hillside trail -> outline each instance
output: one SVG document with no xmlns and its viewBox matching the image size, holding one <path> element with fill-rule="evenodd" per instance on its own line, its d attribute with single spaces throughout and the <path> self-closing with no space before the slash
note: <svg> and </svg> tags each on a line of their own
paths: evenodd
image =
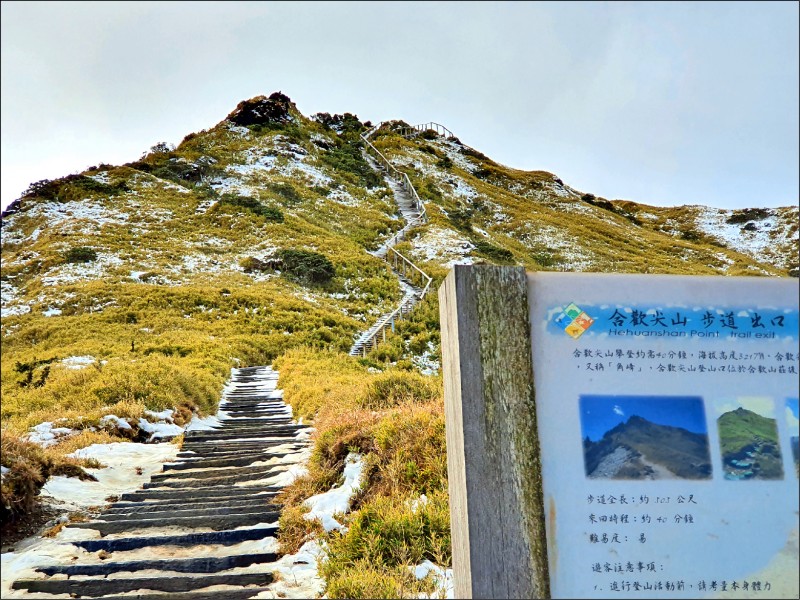
<svg viewBox="0 0 800 600">
<path fill-rule="evenodd" d="M 11 598 L 53 598 L 60 594 L 108 600 L 140 599 L 153 600 L 195 600 L 261 598 L 313 598 L 320 590 L 314 557 L 290 556 L 279 559 L 276 535 L 281 508 L 272 502 L 277 493 L 293 479 L 292 469 L 304 464 L 310 451 L 310 427 L 293 422 L 291 408 L 283 402 L 283 391 L 276 389 L 278 374 L 269 367 L 235 368 L 220 402 L 220 426 L 213 429 L 187 432 L 176 462 L 167 464 L 140 489 L 123 495 L 91 521 L 71 523 L 52 539 L 42 539 L 39 548 L 31 548 L 17 580 L 11 584 Z M 4 568 L 17 568 L 12 564 L 4 564 Z"/>
<path fill-rule="evenodd" d="M 392 249 L 403 240 L 411 228 L 425 223 L 423 205 L 415 199 L 419 198 L 408 180 L 403 181 L 392 175 L 389 164 L 383 164 L 364 149 L 363 156 L 372 169 L 380 176 L 391 190 L 401 216 L 405 223 L 401 229 L 382 244 L 377 250 L 369 253 L 386 261 L 394 274 L 398 277 L 403 296 L 398 307 L 380 316 L 372 326 L 361 334 L 352 345 L 349 352 L 351 356 L 365 356 L 367 351 L 375 347 L 379 341 L 386 339 L 386 330 L 394 331 L 396 320 L 408 314 L 424 296 L 428 288 L 426 284 L 430 284 L 430 277 L 405 257 Z M 369 136 L 379 128 L 380 124 L 361 137 L 367 145 Z"/>
</svg>

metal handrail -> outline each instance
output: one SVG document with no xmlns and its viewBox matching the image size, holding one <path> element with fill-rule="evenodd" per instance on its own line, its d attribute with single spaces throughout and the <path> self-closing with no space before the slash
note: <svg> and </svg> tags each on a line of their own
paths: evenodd
<svg viewBox="0 0 800 600">
<path fill-rule="evenodd" d="M 443 136 L 448 137 L 455 137 L 453 133 L 445 126 L 435 122 L 428 122 L 430 123 L 421 124 L 408 127 L 404 127 L 400 129 L 400 135 L 404 136 L 409 135 L 415 135 L 424 131 L 431 129 Z"/>
<path fill-rule="evenodd" d="M 384 122 L 380 122 L 360 136 L 365 145 L 379 157 L 390 173 L 400 180 L 401 185 L 411 193 L 415 203 L 415 207 L 419 212 L 419 217 L 412 219 L 396 234 L 386 242 L 387 250 L 394 254 L 395 266 L 396 271 L 398 258 L 403 261 L 405 275 L 405 265 L 410 267 L 421 275 L 425 284 L 419 296 L 420 300 L 424 298 L 429 291 L 432 284 L 432 278 L 406 257 L 392 247 L 399 241 L 404 239 L 405 231 L 413 225 L 427 222 L 427 208 L 416 191 L 408 175 L 395 167 L 368 139 L 372 135 L 382 126 Z M 387 328 L 394 328 L 395 319 L 402 317 L 411 301 L 411 298 L 405 298 L 396 309 L 378 321 L 374 327 L 373 333 L 364 339 L 359 341 L 362 345 L 362 356 L 366 356 L 368 348 L 372 349 L 376 347 L 378 335 L 382 334 L 385 342 Z"/>
</svg>

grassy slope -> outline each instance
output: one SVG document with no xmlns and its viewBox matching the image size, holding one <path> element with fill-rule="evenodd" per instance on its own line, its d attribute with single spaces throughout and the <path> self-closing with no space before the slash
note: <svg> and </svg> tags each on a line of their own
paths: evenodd
<svg viewBox="0 0 800 600">
<path fill-rule="evenodd" d="M 532 269 L 612 272 L 750 275 L 785 275 L 789 270 L 780 265 L 791 262 L 792 250 L 796 253 L 797 226 L 781 233 L 790 240 L 782 243 L 778 266 L 769 266 L 749 256 L 723 246 L 719 240 L 687 228 L 687 235 L 680 235 L 680 225 L 659 227 L 636 215 L 654 208 L 632 203 L 607 203 L 614 211 L 583 200 L 583 195 L 563 184 L 554 175 L 544 172 L 524 172 L 504 167 L 455 142 L 441 139 L 409 141 L 389 133 L 377 137 L 376 146 L 409 174 L 423 197 L 430 202 L 429 211 L 434 227 L 451 229 L 463 240 L 473 244 L 482 241 L 512 253 L 510 261 Z M 682 207 L 677 209 L 663 209 L 664 214 L 690 221 L 701 207 Z M 494 263 L 492 254 L 477 250 L 474 255 Z M 797 209 L 778 209 L 788 222 Z M 450 167 L 441 166 L 445 155 L 458 158 Z"/>
<path fill-rule="evenodd" d="M 776 421 L 746 410 L 738 410 L 725 413 L 718 418 L 718 424 L 721 447 L 723 457 L 738 454 L 745 448 L 751 445 L 757 440 L 761 440 L 777 446 L 778 440 Z"/>
</svg>

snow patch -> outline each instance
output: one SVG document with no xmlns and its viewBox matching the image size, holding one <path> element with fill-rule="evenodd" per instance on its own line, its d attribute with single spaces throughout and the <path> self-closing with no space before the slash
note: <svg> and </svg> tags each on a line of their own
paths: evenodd
<svg viewBox="0 0 800 600">
<path fill-rule="evenodd" d="M 53 422 L 44 422 L 33 427 L 29 433 L 25 436 L 28 441 L 38 444 L 43 447 L 47 447 L 55 444 L 63 438 L 79 433 L 74 429 L 62 427 L 53 427 Z"/>
<path fill-rule="evenodd" d="M 64 365 L 67 369 L 78 370 L 88 367 L 87 366 L 96 362 L 96 358 L 90 355 L 82 355 L 80 356 L 70 356 L 61 360 L 61 364 Z"/>
<path fill-rule="evenodd" d="M 562 230 L 550 225 L 527 223 L 522 233 L 517 232 L 517 238 L 527 247 L 536 252 L 547 254 L 551 252 L 558 254 L 554 259 L 562 270 L 577 271 L 584 271 L 593 267 L 591 257 L 584 254 L 580 240 Z"/>
<path fill-rule="evenodd" d="M 418 260 L 437 262 L 448 268 L 456 264 L 473 264 L 473 259 L 469 255 L 475 247 L 469 240 L 461 237 L 454 230 L 433 226 L 429 226 L 423 234 L 415 240 L 412 255 Z"/>
<path fill-rule="evenodd" d="M 757 261 L 776 265 L 782 268 L 789 268 L 787 252 L 775 251 L 781 244 L 790 243 L 797 244 L 798 232 L 796 226 L 798 209 L 794 207 L 794 215 L 789 215 L 790 218 L 780 218 L 776 210 L 770 210 L 770 215 L 763 219 L 754 219 L 747 223 L 727 223 L 734 211 L 702 206 L 697 206 L 696 226 L 699 230 L 710 237 L 714 238 L 734 250 L 752 257 Z M 746 229 L 747 224 L 751 229 Z"/>
<path fill-rule="evenodd" d="M 177 445 L 168 443 L 146 445 L 129 442 L 118 442 L 107 444 L 95 444 L 78 450 L 68 456 L 85 459 L 89 458 L 96 459 L 107 467 L 99 469 L 84 469 L 99 481 L 81 481 L 77 479 L 58 476 L 50 478 L 42 490 L 42 494 L 76 507 L 83 507 L 103 505 L 108 496 L 117 495 L 137 489 L 144 483 L 149 481 L 151 475 L 160 470 L 163 463 L 173 461 L 180 450 Z"/>
<path fill-rule="evenodd" d="M 19 291 L 14 285 L 7 281 L 0 281 L 0 318 L 23 315 L 31 312 L 31 307 L 26 304 L 20 303 Z"/>
<path fill-rule="evenodd" d="M 444 569 L 436 565 L 429 560 L 426 560 L 418 565 L 409 567 L 414 573 L 415 577 L 419 580 L 423 579 L 429 576 L 433 578 L 437 588 L 432 595 L 420 594 L 419 598 L 445 598 L 450 599 L 454 598 L 454 577 L 452 568 Z"/>
<path fill-rule="evenodd" d="M 334 530 L 343 530 L 343 526 L 333 516 L 337 513 L 346 513 L 349 509 L 351 497 L 360 489 L 360 480 L 364 465 L 363 457 L 359 454 L 350 452 L 346 458 L 344 472 L 345 481 L 341 486 L 335 487 L 327 492 L 315 495 L 304 501 L 304 505 L 310 507 L 310 511 L 304 515 L 305 519 L 310 520 L 319 519 L 327 532 Z"/>
<path fill-rule="evenodd" d="M 123 264 L 123 261 L 116 255 L 109 253 L 98 253 L 97 259 L 89 263 L 68 263 L 54 268 L 50 270 L 48 275 L 41 278 L 42 284 L 46 286 L 65 285 L 81 281 L 100 279 L 104 278 L 108 275 L 107 271 L 113 268 L 117 268 Z"/>
<path fill-rule="evenodd" d="M 297 553 L 284 556 L 270 566 L 281 575 L 276 582 L 270 585 L 268 591 L 264 591 L 253 597 L 257 599 L 276 598 L 316 598 L 321 596 L 324 588 L 324 580 L 318 575 L 318 566 L 325 556 L 323 549 L 317 541 L 310 541 L 303 544 Z"/>
<path fill-rule="evenodd" d="M 158 423 L 152 423 L 143 418 L 139 418 L 139 427 L 146 432 L 151 434 L 151 435 L 147 442 L 152 442 L 162 438 L 170 439 L 183 433 L 184 429 L 176 424 L 160 422 Z"/>
</svg>

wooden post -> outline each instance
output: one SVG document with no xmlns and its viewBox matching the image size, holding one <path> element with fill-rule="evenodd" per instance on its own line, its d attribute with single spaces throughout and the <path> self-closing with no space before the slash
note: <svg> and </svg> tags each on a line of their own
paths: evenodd
<svg viewBox="0 0 800 600">
<path fill-rule="evenodd" d="M 445 402 L 447 450 L 455 592 L 457 598 L 550 598 L 550 593 L 532 362 L 527 280 L 524 268 L 456 265 L 439 289 Z"/>
</svg>

